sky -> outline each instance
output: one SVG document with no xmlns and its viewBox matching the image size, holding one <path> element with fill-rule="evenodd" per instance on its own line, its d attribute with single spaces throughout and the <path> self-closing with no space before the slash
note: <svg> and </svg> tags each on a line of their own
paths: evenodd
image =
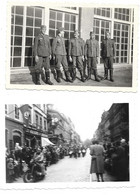
<svg viewBox="0 0 140 195">
<path fill-rule="evenodd" d="M 69 117 L 74 124 L 75 128 L 75 130 L 80 136 L 82 141 L 87 140 L 85 139 L 90 139 L 92 138 L 94 133 L 98 127 L 99 122 L 101 121 L 101 117 L 103 112 L 109 110 L 112 104 L 109 100 L 109 102 L 100 101 L 94 101 L 94 99 L 92 99 L 93 95 L 92 93 L 92 95 L 88 97 L 83 97 L 87 95 L 83 94 L 82 95 L 79 100 L 79 95 L 75 94 L 72 99 L 71 95 L 65 96 L 68 98 L 59 99 L 59 97 L 58 96 L 59 101 L 54 102 L 54 101 L 49 102 L 49 103 L 54 104 L 54 108 L 55 108 L 60 112 L 64 114 L 65 116 Z"/>
</svg>

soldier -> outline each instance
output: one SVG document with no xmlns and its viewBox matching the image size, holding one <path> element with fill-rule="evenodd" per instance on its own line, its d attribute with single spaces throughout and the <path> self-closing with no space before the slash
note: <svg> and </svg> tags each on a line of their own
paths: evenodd
<svg viewBox="0 0 140 195">
<path fill-rule="evenodd" d="M 95 81 L 100 82 L 100 81 L 97 74 L 97 63 L 98 59 L 97 59 L 99 56 L 99 44 L 97 40 L 95 40 L 95 34 L 94 32 L 90 32 L 90 39 L 87 40 L 85 46 L 85 58 L 87 61 L 87 65 L 88 75 L 87 80 L 91 79 L 91 73 L 92 69 L 94 71 Z"/>
<path fill-rule="evenodd" d="M 57 78 L 57 82 L 60 83 L 61 81 L 60 77 L 61 77 L 60 65 L 61 63 L 65 72 L 66 80 L 67 81 L 72 82 L 68 69 L 68 65 L 66 55 L 66 51 L 64 37 L 64 28 L 60 27 L 58 30 L 58 34 L 54 40 L 53 39 L 52 49 L 53 55 L 53 59 L 56 60 L 56 64 Z"/>
<path fill-rule="evenodd" d="M 49 36 L 45 34 L 46 30 L 46 26 L 44 25 L 42 25 L 41 28 L 41 32 L 35 39 L 35 63 L 36 61 L 35 67 L 36 83 L 38 85 L 40 85 L 40 74 L 42 70 L 42 67 L 44 67 L 45 71 L 46 80 L 46 84 L 53 85 L 53 84 L 50 80 L 50 66 L 51 50 Z"/>
<path fill-rule="evenodd" d="M 113 59 L 115 59 L 115 54 L 116 54 L 115 50 L 115 46 L 114 39 L 113 41 L 110 37 L 110 33 L 107 31 L 105 35 L 105 39 L 102 42 L 102 48 L 101 55 L 103 59 L 104 63 L 105 73 L 104 79 L 108 79 L 108 70 L 110 70 L 110 81 L 113 82 L 114 82 L 113 75 Z"/>
<path fill-rule="evenodd" d="M 83 82 L 85 82 L 85 79 L 83 75 L 83 69 L 84 53 L 84 41 L 80 38 L 79 37 L 79 32 L 76 30 L 74 33 L 74 38 L 72 38 L 69 42 L 69 61 L 72 62 L 73 62 L 72 73 L 73 71 L 73 82 L 76 78 L 76 67 L 77 67 L 80 73 L 82 83 Z"/>
</svg>

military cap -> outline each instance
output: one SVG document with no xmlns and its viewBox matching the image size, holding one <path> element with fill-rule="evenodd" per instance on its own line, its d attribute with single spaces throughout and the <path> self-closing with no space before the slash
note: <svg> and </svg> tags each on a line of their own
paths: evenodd
<svg viewBox="0 0 140 195">
<path fill-rule="evenodd" d="M 63 27 L 59 27 L 58 30 L 58 32 L 60 32 L 64 31 L 64 28 Z"/>
<path fill-rule="evenodd" d="M 41 29 L 46 28 L 46 25 L 41 25 Z"/>
</svg>

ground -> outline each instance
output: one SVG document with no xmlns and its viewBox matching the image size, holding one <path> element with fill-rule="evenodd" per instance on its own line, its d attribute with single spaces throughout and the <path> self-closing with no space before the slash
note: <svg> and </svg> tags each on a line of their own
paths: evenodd
<svg viewBox="0 0 140 195">
<path fill-rule="evenodd" d="M 92 79 L 84 83 L 80 81 L 80 78 L 79 71 L 77 71 L 77 79 L 73 82 L 75 83 L 70 83 L 65 81 L 65 76 L 63 73 L 64 80 L 63 78 L 61 83 L 56 83 L 58 82 L 54 79 L 54 75 L 52 73 L 51 76 L 51 80 L 54 84 L 55 85 L 62 85 L 81 86 L 94 86 L 109 87 L 113 87 L 111 86 L 118 87 L 132 87 L 132 65 L 124 64 L 114 64 L 114 82 L 110 82 L 109 80 L 101 80 L 101 82 L 96 82 L 94 79 L 94 75 L 92 75 Z M 18 73 L 12 70 L 11 72 L 10 81 L 11 84 L 20 84 L 35 85 L 34 80 L 34 73 L 28 70 L 19 70 Z M 100 78 L 103 78 L 104 74 L 104 69 L 103 65 L 99 65 L 98 68 L 98 74 Z M 41 78 L 41 83 L 42 85 L 46 85 L 43 81 Z M 19 72 L 23 71 L 22 72 L 22 73 Z"/>
<path fill-rule="evenodd" d="M 90 182 L 90 174 L 89 174 L 91 158 L 89 152 L 90 151 L 88 151 L 85 157 L 75 158 L 70 158 L 67 156 L 63 159 L 59 160 L 58 163 L 55 164 L 48 167 L 46 172 L 47 174 L 44 180 L 38 182 L 44 183 L 47 182 Z M 115 177 L 111 176 L 109 173 L 105 172 L 104 176 L 104 180 L 105 182 L 116 181 Z M 24 179 L 20 178 L 14 183 L 23 183 L 23 180 Z M 93 182 L 97 182 L 95 174 L 93 174 Z"/>
</svg>

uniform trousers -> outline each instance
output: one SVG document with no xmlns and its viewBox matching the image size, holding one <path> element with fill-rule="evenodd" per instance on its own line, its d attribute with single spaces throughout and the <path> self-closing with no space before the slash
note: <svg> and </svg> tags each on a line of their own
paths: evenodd
<svg viewBox="0 0 140 195">
<path fill-rule="evenodd" d="M 97 61 L 96 57 L 88 57 L 87 62 L 87 68 L 90 69 L 97 69 Z"/>
<path fill-rule="evenodd" d="M 56 55 L 56 70 L 60 70 L 60 65 L 62 64 L 64 71 L 68 71 L 68 65 L 66 55 Z"/>
<path fill-rule="evenodd" d="M 104 58 L 104 65 L 105 69 L 113 69 L 113 57 L 108 57 Z"/>
<path fill-rule="evenodd" d="M 77 67 L 79 71 L 83 71 L 83 65 L 82 56 L 72 56 L 73 66 L 74 69 Z"/>
<path fill-rule="evenodd" d="M 35 68 L 36 73 L 37 71 L 41 72 L 43 67 L 44 67 L 45 71 L 49 71 L 50 67 L 50 60 L 49 56 L 45 56 L 47 57 L 39 57 L 39 59 L 37 63 L 36 61 Z"/>
</svg>

